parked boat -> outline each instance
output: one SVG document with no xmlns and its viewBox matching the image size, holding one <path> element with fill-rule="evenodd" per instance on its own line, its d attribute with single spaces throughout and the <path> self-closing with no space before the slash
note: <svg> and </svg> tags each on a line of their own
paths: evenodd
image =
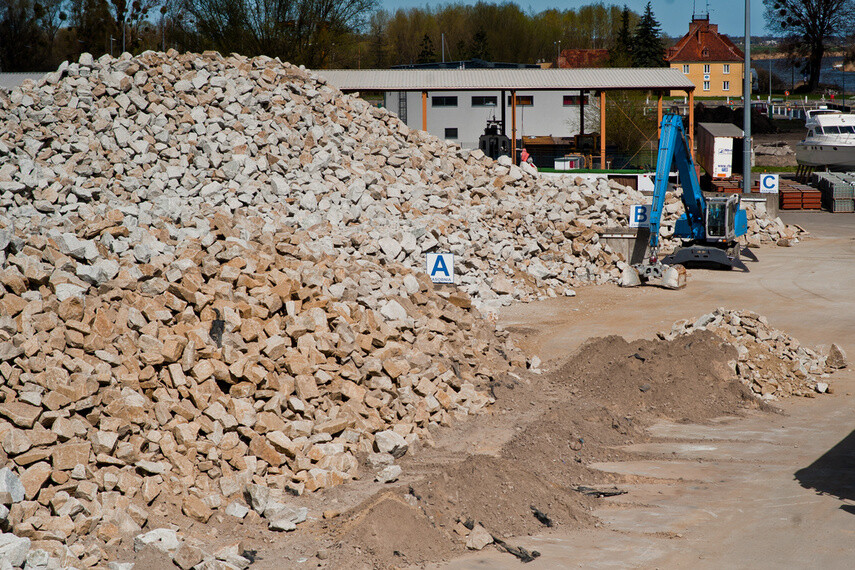
<svg viewBox="0 0 855 570">
<path fill-rule="evenodd" d="M 808 131 L 805 139 L 796 145 L 796 157 L 799 165 L 818 167 L 826 167 L 833 170 L 855 170 L 855 114 L 843 113 L 837 110 L 821 108 L 806 111 L 806 127 Z"/>
</svg>

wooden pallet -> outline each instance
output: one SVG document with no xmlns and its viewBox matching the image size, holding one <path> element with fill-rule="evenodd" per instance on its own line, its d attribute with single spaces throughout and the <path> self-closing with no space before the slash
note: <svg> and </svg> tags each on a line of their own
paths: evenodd
<svg viewBox="0 0 855 570">
<path fill-rule="evenodd" d="M 797 185 L 801 187 L 793 187 L 781 188 L 779 193 L 781 209 L 789 210 L 800 209 L 821 209 L 822 205 L 821 192 L 803 185 Z"/>
</svg>

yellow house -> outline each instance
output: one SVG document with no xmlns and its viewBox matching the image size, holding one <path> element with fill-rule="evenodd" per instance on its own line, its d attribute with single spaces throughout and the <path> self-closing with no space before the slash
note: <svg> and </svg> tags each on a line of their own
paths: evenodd
<svg viewBox="0 0 855 570">
<path fill-rule="evenodd" d="M 702 97 L 741 97 L 743 84 L 744 54 L 725 35 L 719 34 L 717 25 L 709 23 L 709 16 L 701 17 L 695 16 L 691 22 L 689 32 L 667 51 L 666 60 L 672 68 L 682 71 L 696 87 L 695 95 Z M 671 95 L 680 95 L 674 91 Z"/>
</svg>

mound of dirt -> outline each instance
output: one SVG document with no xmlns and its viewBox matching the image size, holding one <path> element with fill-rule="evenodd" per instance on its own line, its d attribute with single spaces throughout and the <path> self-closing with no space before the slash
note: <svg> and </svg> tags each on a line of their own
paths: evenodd
<svg viewBox="0 0 855 570">
<path fill-rule="evenodd" d="M 551 523 L 565 529 L 587 527 L 597 522 L 588 512 L 597 500 L 579 492 L 579 486 L 620 485 L 623 477 L 588 469 L 590 463 L 627 457 L 617 446 L 648 440 L 644 428 L 662 417 L 686 421 L 700 421 L 763 405 L 737 378 L 734 368 L 738 355 L 736 349 L 708 330 L 670 339 L 628 341 L 618 336 L 592 339 L 550 375 L 530 377 L 515 385 L 498 384 L 493 388 L 498 408 L 508 415 L 533 405 L 543 410 L 527 422 L 514 418 L 523 428 L 500 447 L 497 456 L 474 454 L 457 461 L 422 459 L 423 479 L 369 500 L 330 526 L 342 543 L 330 566 L 343 568 L 355 553 L 378 568 L 443 558 L 463 550 L 467 535 L 461 522 L 481 523 L 493 536 L 505 538 L 544 531 L 544 523 L 534 515 L 534 509 L 547 515 Z M 513 430 L 506 415 L 499 413 L 483 420 L 498 430 Z M 457 428 L 458 437 L 483 431 L 484 425 L 477 429 Z M 432 550 L 422 546 L 425 537 L 431 540 Z M 394 522 L 379 521 L 380 516 L 394 517 Z M 418 470 L 419 465 L 404 465 L 405 469 Z"/>
<path fill-rule="evenodd" d="M 736 107 L 732 108 L 727 106 L 707 107 L 702 103 L 697 103 L 695 107 L 695 113 L 694 115 L 696 123 L 706 122 L 717 123 L 731 123 L 743 129 L 744 114 L 742 107 Z M 752 134 L 769 134 L 778 132 L 778 127 L 767 116 L 752 108 L 751 117 Z"/>
<path fill-rule="evenodd" d="M 340 554 L 343 559 L 371 561 L 370 568 L 394 568 L 422 563 L 443 558 L 450 553 L 461 548 L 439 529 L 418 509 L 405 502 L 399 494 L 385 493 L 372 499 L 342 525 L 343 539 L 347 545 Z"/>
<path fill-rule="evenodd" d="M 618 417 L 629 416 L 646 420 L 658 417 L 699 421 L 731 412 L 747 401 L 751 401 L 749 394 L 736 379 L 735 365 L 738 355 L 734 347 L 709 331 L 698 331 L 693 334 L 677 338 L 670 342 L 640 340 L 629 342 L 618 336 L 593 339 L 581 347 L 576 355 L 554 374 L 554 380 L 559 386 L 577 396 L 590 401 L 596 401 Z"/>
<path fill-rule="evenodd" d="M 528 463 L 510 458 L 475 455 L 443 470 L 438 474 L 412 486 L 412 493 L 418 497 L 420 506 L 436 523 L 452 527 L 457 521 L 472 520 L 479 523 L 494 535 L 507 537 L 535 532 L 544 527 L 533 514 L 531 506 L 546 514 L 556 523 L 578 527 L 593 523 L 593 518 L 587 514 L 578 497 L 568 492 L 553 481 L 537 475 Z"/>
</svg>

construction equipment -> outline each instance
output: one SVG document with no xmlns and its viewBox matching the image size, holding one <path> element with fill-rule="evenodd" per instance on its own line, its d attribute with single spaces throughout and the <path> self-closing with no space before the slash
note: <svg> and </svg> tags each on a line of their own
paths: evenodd
<svg viewBox="0 0 855 570">
<path fill-rule="evenodd" d="M 745 234 L 747 229 L 747 218 L 745 210 L 741 209 L 738 195 L 705 198 L 700 188 L 696 169 L 686 140 L 681 117 L 677 115 L 666 115 L 662 121 L 653 199 L 649 221 L 649 256 L 647 261 L 629 267 L 623 272 L 621 286 L 635 286 L 645 283 L 658 284 L 664 287 L 674 289 L 684 287 L 686 280 L 686 272 L 682 264 L 689 262 L 705 262 L 728 268 L 735 267 L 749 271 L 740 258 L 741 247 L 737 238 Z M 661 260 L 658 256 L 661 222 L 670 171 L 675 161 L 682 187 L 682 200 L 685 212 L 676 222 L 674 236 L 683 240 L 683 245 L 672 254 Z M 750 251 L 743 249 L 744 254 L 756 259 Z"/>
</svg>

